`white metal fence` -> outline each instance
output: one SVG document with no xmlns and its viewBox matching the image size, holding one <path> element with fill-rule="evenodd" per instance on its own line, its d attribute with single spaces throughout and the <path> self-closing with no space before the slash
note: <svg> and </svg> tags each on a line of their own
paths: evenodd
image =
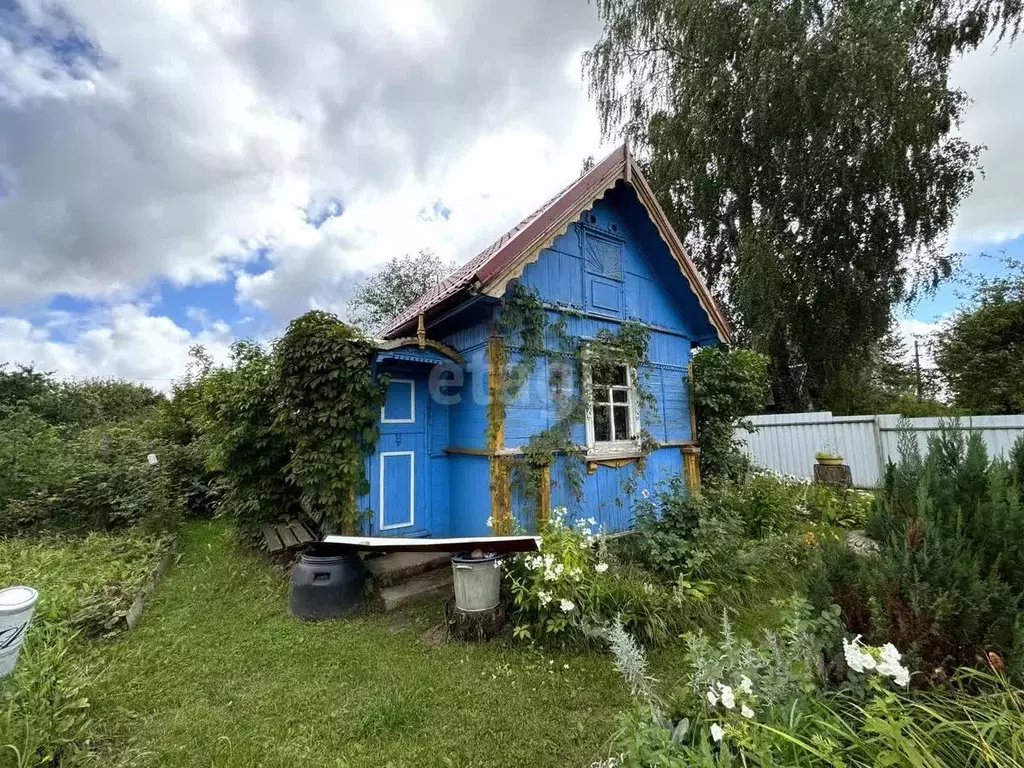
<svg viewBox="0 0 1024 768">
<path fill-rule="evenodd" d="M 869 488 L 876 486 L 881 480 L 887 462 L 898 458 L 897 442 L 899 416 L 890 414 L 838 417 L 827 411 L 805 413 L 751 416 L 749 420 L 755 427 L 755 431 L 737 430 L 735 435 L 746 443 L 746 451 L 756 463 L 779 472 L 808 478 L 812 477 L 815 453 L 826 447 L 836 450 L 851 468 L 854 486 Z M 1016 438 L 1024 433 L 1024 415 L 962 417 L 959 421 L 959 429 L 980 432 L 991 456 L 1007 455 Z M 909 429 L 917 436 L 922 452 L 926 450 L 928 435 L 940 429 L 940 418 L 909 418 Z"/>
</svg>

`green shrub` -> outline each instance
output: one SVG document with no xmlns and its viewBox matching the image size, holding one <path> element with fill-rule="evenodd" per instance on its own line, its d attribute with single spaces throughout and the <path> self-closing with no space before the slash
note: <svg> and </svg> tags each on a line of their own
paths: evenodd
<svg viewBox="0 0 1024 768">
<path fill-rule="evenodd" d="M 706 483 L 723 482 L 742 478 L 749 469 L 749 463 L 733 433 L 737 426 L 750 426 L 743 422 L 744 417 L 758 412 L 765 406 L 769 394 L 768 357 L 751 350 L 716 345 L 699 348 L 692 358 L 691 390 L 695 405 L 698 438 L 701 444 L 700 465 L 702 476 Z"/>
<path fill-rule="evenodd" d="M 257 537 L 263 524 L 293 517 L 300 512 L 299 489 L 289 482 L 286 468 L 292 456 L 292 445 L 276 423 L 280 393 L 278 367 L 272 354 L 255 343 L 242 341 L 234 344 L 232 350 L 232 367 L 212 369 L 200 381 L 201 392 L 195 406 L 207 469 L 220 477 L 218 512 L 234 520 L 243 539 Z"/>
<path fill-rule="evenodd" d="M 871 495 L 855 491 L 841 492 L 768 473 L 752 474 L 740 482 L 714 484 L 698 495 L 689 495 L 682 478 L 672 478 L 652 502 L 640 502 L 637 512 L 637 526 L 626 556 L 669 583 L 683 575 L 694 580 L 714 583 L 717 596 L 736 606 L 761 599 L 750 588 L 758 583 L 780 583 L 791 576 L 794 568 L 804 563 L 819 540 L 837 537 L 837 526 L 859 526 L 866 518 Z"/>
<path fill-rule="evenodd" d="M 0 536 L 49 530 L 82 533 L 90 531 L 117 530 L 133 526 L 141 526 L 151 532 L 174 530 L 180 524 L 182 505 L 159 458 L 166 455 L 165 445 L 149 435 L 145 424 L 125 424 L 108 427 L 96 427 L 80 431 L 73 439 L 55 442 L 49 446 L 52 464 L 62 466 L 62 472 L 43 481 L 42 473 L 38 474 L 39 486 L 11 501 L 0 512 Z M 157 455 L 158 463 L 152 466 L 147 458 L 151 453 Z"/>
<path fill-rule="evenodd" d="M 1024 609 L 1024 507 L 1010 467 L 1000 461 L 989 461 L 979 434 L 965 438 L 959 430 L 948 430 L 931 439 L 927 456 L 918 455 L 915 440 L 903 440 L 901 462 L 889 468 L 872 516 L 870 531 L 882 543 L 879 556 L 855 566 L 853 559 L 825 549 L 816 576 L 816 601 L 840 604 L 846 622 L 876 642 L 889 640 L 919 656 L 922 666 L 944 679 L 958 666 L 984 664 L 989 650 L 1009 659 L 1012 668 L 1020 670 L 1024 639 L 1019 613 Z"/>
<path fill-rule="evenodd" d="M 294 446 L 287 467 L 289 479 L 301 492 L 300 500 L 303 509 L 314 521 L 346 533 L 355 533 L 358 525 L 357 499 L 370 490 L 365 473 L 365 457 L 374 447 L 388 378 L 374 376 L 372 362 L 375 346 L 366 336 L 325 311 L 310 311 L 292 321 L 276 348 L 282 406 L 278 410 L 278 426 Z"/>
<path fill-rule="evenodd" d="M 60 480 L 68 469 L 69 462 L 63 453 L 63 445 L 59 430 L 48 423 L 23 405 L 15 406 L 0 406 L 0 513 L 11 500 L 24 498 L 32 494 L 44 492 Z"/>
</svg>

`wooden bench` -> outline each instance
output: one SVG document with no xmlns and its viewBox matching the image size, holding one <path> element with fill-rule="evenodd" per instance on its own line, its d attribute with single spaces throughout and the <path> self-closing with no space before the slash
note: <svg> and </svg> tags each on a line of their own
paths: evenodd
<svg viewBox="0 0 1024 768">
<path fill-rule="evenodd" d="M 293 519 L 286 523 L 267 524 L 263 528 L 266 546 L 269 553 L 274 554 L 293 551 L 301 549 L 319 539 L 300 521 Z"/>
</svg>

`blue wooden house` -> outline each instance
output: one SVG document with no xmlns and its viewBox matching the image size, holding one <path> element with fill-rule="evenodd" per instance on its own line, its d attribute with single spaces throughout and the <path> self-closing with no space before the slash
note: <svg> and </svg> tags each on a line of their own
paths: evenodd
<svg viewBox="0 0 1024 768">
<path fill-rule="evenodd" d="M 697 481 L 697 446 L 687 378 L 691 350 L 700 345 L 729 341 L 730 329 L 625 145 L 618 149 L 407 308 L 383 330 L 376 366 L 390 376 L 375 452 L 368 457 L 369 494 L 361 500 L 369 521 L 366 534 L 433 537 L 486 535 L 510 515 L 528 530 L 553 507 L 565 505 L 573 517 L 594 518 L 610 532 L 631 527 L 635 501 L 652 493 L 663 479 L 685 472 L 690 485 Z M 573 493 L 559 476 L 558 461 L 545 470 L 536 497 L 527 499 L 511 480 L 514 459 L 531 436 L 550 425 L 555 418 L 548 358 L 539 358 L 527 382 L 512 399 L 494 408 L 493 389 L 504 375 L 497 352 L 496 326 L 503 299 L 516 280 L 531 290 L 554 317 L 562 313 L 568 331 L 583 340 L 632 320 L 650 329 L 645 388 L 657 401 L 657 414 L 642 424 L 634 390 L 635 372 L 625 366 L 595 382 L 585 417 L 571 436 L 586 452 L 582 488 Z M 657 443 L 642 454 L 636 439 L 641 426 Z"/>
</svg>

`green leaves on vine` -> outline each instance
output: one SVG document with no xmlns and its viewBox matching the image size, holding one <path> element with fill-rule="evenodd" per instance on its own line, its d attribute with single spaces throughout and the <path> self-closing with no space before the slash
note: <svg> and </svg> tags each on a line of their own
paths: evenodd
<svg viewBox="0 0 1024 768">
<path fill-rule="evenodd" d="M 291 322 L 277 347 L 281 407 L 278 412 L 278 425 L 295 447 L 286 469 L 290 478 L 301 490 L 301 503 L 305 512 L 317 522 L 327 522 L 347 532 L 356 530 L 356 498 L 368 490 L 364 457 L 373 448 L 378 436 L 377 423 L 387 382 L 386 377 L 374 378 L 371 362 L 375 348 L 368 339 L 332 314 L 321 311 L 310 311 Z"/>
</svg>

